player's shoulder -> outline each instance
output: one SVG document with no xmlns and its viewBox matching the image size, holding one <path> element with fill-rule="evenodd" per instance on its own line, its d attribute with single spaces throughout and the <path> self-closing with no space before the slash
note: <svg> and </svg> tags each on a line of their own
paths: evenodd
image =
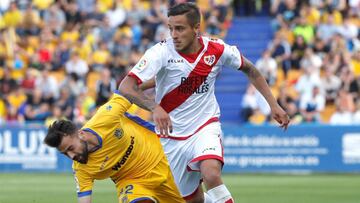
<svg viewBox="0 0 360 203">
<path fill-rule="evenodd" d="M 172 39 L 170 38 L 166 38 L 168 39 L 163 39 L 163 40 L 157 43 L 156 43 L 154 47 L 163 48 L 169 48 L 167 47 L 171 46 L 172 42 Z"/>
<path fill-rule="evenodd" d="M 211 42 L 212 43 L 224 45 L 225 43 L 222 39 L 213 37 L 203 36 L 202 37 L 203 41 L 207 42 Z"/>
</svg>

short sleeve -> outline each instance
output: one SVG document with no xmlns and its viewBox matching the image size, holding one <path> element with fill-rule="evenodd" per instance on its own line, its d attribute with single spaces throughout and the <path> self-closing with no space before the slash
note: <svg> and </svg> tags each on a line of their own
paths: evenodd
<svg viewBox="0 0 360 203">
<path fill-rule="evenodd" d="M 88 174 L 83 171 L 74 169 L 73 172 L 74 177 L 76 185 L 76 189 L 78 198 L 91 195 L 94 181 Z"/>
<path fill-rule="evenodd" d="M 161 42 L 148 49 L 142 57 L 138 62 L 132 69 L 129 74 L 130 77 L 134 77 L 138 82 L 139 84 L 143 82 L 145 82 L 153 78 L 159 71 L 163 66 L 163 59 L 166 58 L 165 54 L 166 44 L 165 42 Z"/>
<path fill-rule="evenodd" d="M 224 44 L 225 47 L 224 50 L 222 57 L 224 67 L 225 66 L 227 66 L 237 70 L 241 68 L 243 63 L 243 59 L 242 55 L 236 46 L 231 46 L 227 44 Z"/>
<path fill-rule="evenodd" d="M 96 131 L 96 129 L 101 128 L 106 128 L 111 129 L 112 126 L 116 126 L 119 122 L 119 121 L 124 115 L 126 111 L 130 108 L 132 104 L 124 97 L 119 94 L 121 93 L 115 92 L 109 101 L 100 107 L 99 108 L 96 113 L 83 127 L 84 128 L 89 128 Z"/>
</svg>

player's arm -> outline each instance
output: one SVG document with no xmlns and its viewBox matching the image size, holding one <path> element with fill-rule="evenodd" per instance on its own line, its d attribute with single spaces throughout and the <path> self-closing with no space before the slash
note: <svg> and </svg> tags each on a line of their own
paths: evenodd
<svg viewBox="0 0 360 203">
<path fill-rule="evenodd" d="M 156 127 L 162 135 L 167 135 L 172 132 L 172 124 L 169 116 L 167 112 L 159 105 L 155 103 L 154 99 L 151 98 L 147 96 L 143 93 L 142 89 L 138 84 L 136 79 L 132 77 L 128 76 L 126 76 L 121 83 L 119 87 L 119 89 L 122 95 L 127 98 L 130 102 L 135 104 L 142 108 L 143 108 L 152 112 L 153 114 L 153 119 L 155 123 Z M 155 81 L 153 84 L 154 84 L 155 87 Z"/>
<path fill-rule="evenodd" d="M 144 82 L 143 83 L 139 85 L 139 88 L 143 91 L 148 89 L 156 87 L 155 86 L 155 78 L 152 78 L 151 80 Z"/>
<path fill-rule="evenodd" d="M 250 81 L 256 88 L 264 97 L 270 106 L 272 113 L 273 118 L 279 123 L 282 128 L 287 129 L 289 122 L 290 121 L 288 116 L 284 110 L 280 107 L 272 93 L 265 79 L 261 74 L 256 68 L 247 58 L 243 57 L 243 63 L 241 67 L 241 70 L 246 74 Z"/>
<path fill-rule="evenodd" d="M 91 203 L 91 195 L 87 196 L 78 198 L 78 203 Z"/>
<path fill-rule="evenodd" d="M 77 191 L 78 203 L 91 203 L 92 201 L 91 196 L 92 194 L 93 180 L 86 172 L 80 171 L 75 171 L 74 169 L 73 173 Z"/>
<path fill-rule="evenodd" d="M 130 102 L 135 104 L 144 109 L 151 111 L 153 111 L 157 105 L 153 99 L 147 96 L 143 93 L 143 89 L 144 90 L 151 87 L 152 86 L 151 82 L 138 85 L 137 81 L 134 77 L 126 76 L 122 81 L 119 87 L 119 89 L 122 95 L 127 98 Z"/>
</svg>

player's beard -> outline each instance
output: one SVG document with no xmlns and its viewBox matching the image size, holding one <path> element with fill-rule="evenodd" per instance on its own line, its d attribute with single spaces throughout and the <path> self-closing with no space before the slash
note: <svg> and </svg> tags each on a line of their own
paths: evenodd
<svg viewBox="0 0 360 203">
<path fill-rule="evenodd" d="M 81 142 L 84 148 L 82 153 L 77 155 L 76 154 L 75 160 L 82 164 L 86 164 L 88 161 L 88 143 L 85 141 L 81 140 Z"/>
</svg>

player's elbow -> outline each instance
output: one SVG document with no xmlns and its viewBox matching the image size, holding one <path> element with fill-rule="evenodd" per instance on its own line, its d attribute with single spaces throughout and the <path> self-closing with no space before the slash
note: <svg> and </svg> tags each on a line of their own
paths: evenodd
<svg viewBox="0 0 360 203">
<path fill-rule="evenodd" d="M 131 92 L 132 90 L 136 90 L 134 89 L 138 87 L 136 80 L 134 78 L 127 76 L 122 80 L 122 82 L 120 84 L 118 90 L 119 88 L 120 93 L 125 95 L 126 94 L 132 93 Z"/>
</svg>

